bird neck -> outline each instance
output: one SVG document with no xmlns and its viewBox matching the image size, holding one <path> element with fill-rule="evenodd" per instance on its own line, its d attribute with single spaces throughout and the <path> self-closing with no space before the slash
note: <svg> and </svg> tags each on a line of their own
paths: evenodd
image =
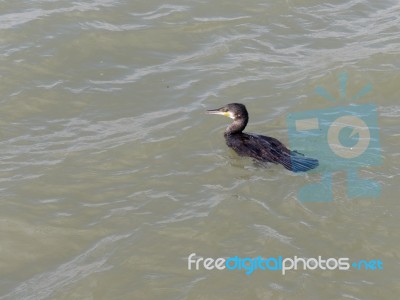
<svg viewBox="0 0 400 300">
<path fill-rule="evenodd" d="M 232 122 L 226 129 L 225 131 L 225 135 L 228 135 L 237 133 L 241 133 L 245 128 L 247 124 L 248 120 L 248 118 L 240 118 L 242 119 L 237 119 Z"/>
</svg>

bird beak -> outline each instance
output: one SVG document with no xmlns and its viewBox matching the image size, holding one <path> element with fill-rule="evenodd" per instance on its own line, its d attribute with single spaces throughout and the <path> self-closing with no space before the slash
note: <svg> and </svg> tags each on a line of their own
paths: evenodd
<svg viewBox="0 0 400 300">
<path fill-rule="evenodd" d="M 227 111 L 227 112 L 222 111 L 221 112 L 222 108 L 217 109 L 207 110 L 207 113 L 210 114 L 222 115 L 230 118 L 234 119 L 233 114 L 231 112 Z"/>
</svg>

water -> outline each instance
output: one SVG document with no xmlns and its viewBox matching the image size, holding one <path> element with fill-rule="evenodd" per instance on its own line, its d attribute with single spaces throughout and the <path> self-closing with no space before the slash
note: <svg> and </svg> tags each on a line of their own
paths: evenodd
<svg viewBox="0 0 400 300">
<path fill-rule="evenodd" d="M 241 3 L 196 1 L 147 1 L 140 3 L 125 1 L 19 1 L 0 1 L 0 37 L 1 81 L 0 144 L 1 196 L 0 299 L 396 299 L 399 292 L 399 203 L 397 199 L 400 169 L 398 158 L 400 114 L 399 98 L 400 8 L 398 1 L 285 1 L 266 3 L 254 0 Z M 296 194 L 304 184 L 318 181 L 318 174 L 295 176 L 278 165 L 260 169 L 247 159 L 239 158 L 225 146 L 222 133 L 229 120 L 221 117 L 204 115 L 204 111 L 231 102 L 244 102 L 250 111 L 249 131 L 267 134 L 288 143 L 287 113 L 325 108 L 333 105 L 313 91 L 320 85 L 338 97 L 339 77 L 343 71 L 349 75 L 347 94 L 354 95 L 366 84 L 373 84 L 373 91 L 360 99 L 359 103 L 374 103 L 378 105 L 383 165 L 362 170 L 363 175 L 380 183 L 383 191 L 378 199 L 350 199 L 346 195 L 344 173 L 335 173 L 333 183 L 335 199 L 328 203 L 301 203 Z M 243 271 L 187 270 L 187 257 L 194 252 L 203 257 L 256 256 L 347 257 L 354 259 L 381 259 L 385 265 L 382 271 L 296 270 L 283 275 L 275 271 L 257 271 L 248 277 Z"/>
</svg>

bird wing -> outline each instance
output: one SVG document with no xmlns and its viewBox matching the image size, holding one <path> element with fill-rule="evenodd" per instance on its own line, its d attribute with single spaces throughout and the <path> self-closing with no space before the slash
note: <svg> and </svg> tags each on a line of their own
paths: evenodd
<svg viewBox="0 0 400 300">
<path fill-rule="evenodd" d="M 261 144 L 261 147 L 251 147 L 249 148 L 254 149 L 255 157 L 261 158 L 261 160 L 266 162 L 270 162 L 283 165 L 287 169 L 296 172 L 305 172 L 312 169 L 316 168 L 319 164 L 318 160 L 304 156 L 304 154 L 294 151 L 289 150 L 285 145 L 278 140 L 274 138 L 266 136 L 261 135 L 249 134 L 249 144 L 257 145 Z"/>
<path fill-rule="evenodd" d="M 284 164 L 284 165 L 289 167 L 290 161 L 290 150 L 285 147 L 280 141 L 274 138 L 266 136 L 253 134 L 248 134 L 249 139 L 245 141 L 248 145 L 248 147 L 252 149 L 256 153 L 258 158 L 267 162 L 280 163 Z M 286 161 L 289 163 L 285 165 Z"/>
</svg>

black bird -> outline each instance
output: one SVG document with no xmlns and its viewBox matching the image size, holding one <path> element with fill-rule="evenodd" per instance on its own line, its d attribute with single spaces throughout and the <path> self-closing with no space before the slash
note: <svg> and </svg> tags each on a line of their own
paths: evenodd
<svg viewBox="0 0 400 300">
<path fill-rule="evenodd" d="M 208 110 L 208 114 L 216 114 L 226 116 L 234 120 L 225 130 L 224 135 L 227 146 L 236 151 L 238 155 L 251 157 L 257 161 L 264 163 L 269 162 L 276 164 L 281 164 L 287 169 L 294 172 L 305 172 L 315 168 L 319 165 L 318 159 L 309 158 L 296 151 L 292 151 L 285 147 L 285 145 L 275 138 L 251 133 L 242 133 L 248 122 L 249 117 L 245 105 L 238 103 L 232 103 L 218 109 Z"/>
</svg>

